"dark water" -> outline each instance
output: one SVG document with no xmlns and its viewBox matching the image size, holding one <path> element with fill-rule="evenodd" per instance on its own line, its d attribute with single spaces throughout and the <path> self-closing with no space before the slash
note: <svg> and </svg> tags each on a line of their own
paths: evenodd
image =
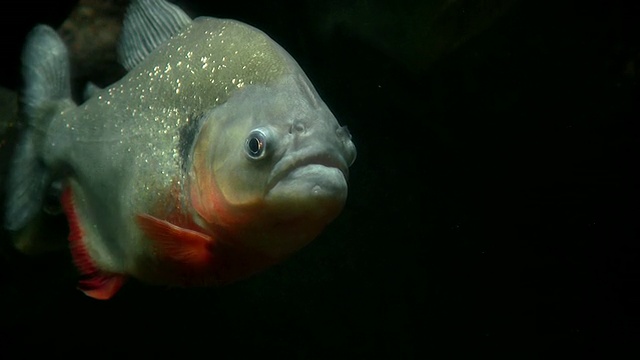
<svg viewBox="0 0 640 360">
<path fill-rule="evenodd" d="M 380 1 L 338 2 L 299 2 L 267 1 L 260 5 L 182 2 L 191 13 L 236 18 L 261 28 L 289 50 L 306 71 L 338 119 L 350 129 L 360 154 L 351 171 L 349 200 L 343 213 L 316 241 L 288 261 L 246 281 L 218 289 L 164 289 L 130 281 L 112 301 L 97 302 L 76 291 L 74 273 L 67 254 L 62 251 L 39 259 L 24 259 L 6 249 L 0 264 L 0 353 L 47 351 L 52 354 L 80 353 L 109 359 L 130 352 L 152 356 L 168 354 L 217 358 L 252 355 L 293 358 L 362 357 L 405 358 L 509 355 L 517 359 L 601 353 L 614 358 L 640 339 L 640 258 L 637 160 L 638 146 L 640 47 L 640 7 L 632 2 L 602 1 L 598 6 L 576 1 L 559 1 L 549 5 L 520 1 L 450 2 Z M 47 19 L 35 19 L 27 4 L 17 4 L 24 9 L 1 27 L 6 37 L 17 39 L 39 20 L 58 26 L 73 6 L 49 8 Z M 2 86 L 16 90 L 20 44 L 16 42 L 3 56 L 16 65 L 3 71 Z M 64 219 L 56 219 L 51 226 L 53 234 L 64 232 Z"/>
</svg>

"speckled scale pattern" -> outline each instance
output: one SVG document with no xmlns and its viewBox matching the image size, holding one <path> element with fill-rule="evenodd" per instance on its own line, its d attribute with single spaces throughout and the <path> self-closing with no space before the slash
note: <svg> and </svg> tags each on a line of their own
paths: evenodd
<svg viewBox="0 0 640 360">
<path fill-rule="evenodd" d="M 158 212 L 158 200 L 166 197 L 174 186 L 183 187 L 186 179 L 180 147 L 180 130 L 191 121 L 222 103 L 235 91 L 249 84 L 268 84 L 297 66 L 287 53 L 259 30 L 236 21 L 203 17 L 197 19 L 180 33 L 158 48 L 120 81 L 101 91 L 75 109 L 69 110 L 56 117 L 49 128 L 47 142 L 51 151 L 46 153 L 45 162 L 49 164 L 66 163 L 73 173 L 71 183 L 79 211 L 85 213 L 87 223 L 96 227 L 95 233 L 107 237 L 100 241 L 87 240 L 87 244 L 96 261 L 109 270 L 118 271 L 130 265 L 122 262 L 136 259 L 129 252 L 144 252 L 144 246 L 139 246 L 140 231 L 133 222 L 134 214 Z"/>
</svg>

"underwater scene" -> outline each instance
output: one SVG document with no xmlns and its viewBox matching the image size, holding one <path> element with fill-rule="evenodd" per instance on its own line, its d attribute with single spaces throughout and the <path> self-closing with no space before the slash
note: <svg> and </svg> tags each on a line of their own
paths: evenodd
<svg viewBox="0 0 640 360">
<path fill-rule="evenodd" d="M 317 1 L 80 0 L 40 4 L 20 3 L 3 15 L 4 69 L 0 82 L 0 357 L 8 359 L 38 356 L 87 356 L 109 359 L 124 355 L 229 358 L 267 357 L 311 359 L 342 358 L 433 359 L 481 357 L 535 358 L 639 355 L 640 328 L 640 179 L 635 168 L 639 152 L 640 4 L 629 1 L 556 1 L 552 5 L 521 0 L 391 0 Z"/>
</svg>

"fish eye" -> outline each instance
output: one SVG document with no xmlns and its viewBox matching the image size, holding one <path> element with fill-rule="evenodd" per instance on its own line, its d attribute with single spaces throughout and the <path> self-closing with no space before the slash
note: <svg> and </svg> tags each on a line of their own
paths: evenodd
<svg viewBox="0 0 640 360">
<path fill-rule="evenodd" d="M 256 129 L 250 132 L 245 142 L 245 152 L 248 157 L 255 160 L 259 159 L 264 158 L 266 153 L 267 141 L 267 136 L 263 130 Z"/>
</svg>

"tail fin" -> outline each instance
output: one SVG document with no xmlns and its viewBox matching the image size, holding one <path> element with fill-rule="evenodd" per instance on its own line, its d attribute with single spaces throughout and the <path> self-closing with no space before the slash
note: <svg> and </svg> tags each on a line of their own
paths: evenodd
<svg viewBox="0 0 640 360">
<path fill-rule="evenodd" d="M 18 230 L 24 228 L 40 211 L 46 192 L 51 181 L 51 175 L 41 158 L 43 141 L 49 124 L 56 111 L 71 104 L 70 75 L 69 61 L 66 47 L 55 31 L 50 26 L 38 25 L 29 33 L 22 55 L 22 69 L 25 85 L 22 97 L 23 111 L 27 121 L 27 125 L 16 147 L 7 182 L 7 203 L 5 227 L 10 230 Z"/>
<path fill-rule="evenodd" d="M 22 55 L 22 69 L 25 85 L 23 96 L 24 111 L 30 123 L 34 123 L 37 128 L 51 119 L 42 113 L 51 110 L 57 102 L 71 99 L 69 59 L 67 49 L 62 40 L 52 28 L 46 25 L 38 25 L 29 33 Z"/>
</svg>

